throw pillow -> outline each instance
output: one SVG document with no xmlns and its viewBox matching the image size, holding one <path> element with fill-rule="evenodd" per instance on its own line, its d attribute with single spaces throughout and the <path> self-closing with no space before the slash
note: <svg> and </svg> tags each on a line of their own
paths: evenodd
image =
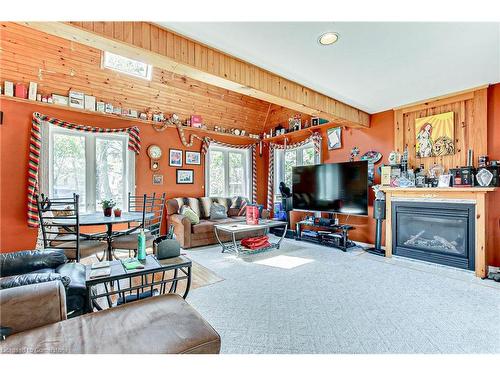
<svg viewBox="0 0 500 375">
<path fill-rule="evenodd" d="M 246 215 L 246 211 L 247 205 L 248 204 L 246 200 L 242 200 L 240 207 L 240 212 L 239 210 L 238 216 L 242 216 Z"/>
<path fill-rule="evenodd" d="M 183 215 L 187 217 L 191 222 L 193 224 L 197 224 L 201 221 L 200 220 L 198 216 L 191 208 L 187 206 L 183 206 L 181 210 L 181 215 Z"/>
<path fill-rule="evenodd" d="M 210 219 L 212 220 L 223 219 L 227 218 L 227 215 L 226 208 L 222 205 L 214 202 L 211 206 L 210 209 Z"/>
</svg>

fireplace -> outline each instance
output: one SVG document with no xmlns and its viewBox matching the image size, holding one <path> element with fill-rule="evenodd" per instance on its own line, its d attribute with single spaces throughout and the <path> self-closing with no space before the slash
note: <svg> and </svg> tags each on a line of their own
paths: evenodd
<svg viewBox="0 0 500 375">
<path fill-rule="evenodd" d="M 475 229 L 475 205 L 467 203 L 456 203 L 425 201 L 412 201 L 398 200 L 392 202 L 392 220 L 393 254 L 397 255 L 446 265 L 469 270 L 474 270 L 475 264 Z"/>
</svg>

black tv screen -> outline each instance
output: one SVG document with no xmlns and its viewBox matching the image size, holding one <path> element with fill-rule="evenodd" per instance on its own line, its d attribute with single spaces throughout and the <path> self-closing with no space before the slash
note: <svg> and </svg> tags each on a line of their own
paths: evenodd
<svg viewBox="0 0 500 375">
<path fill-rule="evenodd" d="M 309 166 L 302 166 L 293 168 L 292 176 L 293 182 L 292 192 L 293 202 L 293 208 L 299 210 L 305 210 L 331 212 L 355 215 L 368 215 L 368 161 L 357 161 L 351 162 L 324 164 Z"/>
</svg>

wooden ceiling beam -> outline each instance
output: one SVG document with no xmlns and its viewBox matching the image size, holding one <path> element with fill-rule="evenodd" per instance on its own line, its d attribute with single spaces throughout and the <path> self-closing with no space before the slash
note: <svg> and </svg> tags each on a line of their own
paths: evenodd
<svg viewBox="0 0 500 375">
<path fill-rule="evenodd" d="M 57 36 L 95 48 L 108 51 L 152 64 L 154 66 L 215 86 L 262 100 L 316 117 L 320 117 L 341 125 L 367 128 L 370 124 L 369 114 L 353 107 L 248 63 L 167 30 L 155 24 L 144 22 L 19 22 L 21 24 L 49 34 Z"/>
</svg>

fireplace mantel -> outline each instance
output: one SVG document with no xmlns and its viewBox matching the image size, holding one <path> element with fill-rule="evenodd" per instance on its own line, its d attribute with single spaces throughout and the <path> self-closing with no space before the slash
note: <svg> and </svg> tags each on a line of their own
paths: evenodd
<svg viewBox="0 0 500 375">
<path fill-rule="evenodd" d="M 403 198 L 409 198 L 413 200 L 420 200 L 424 201 L 435 200 L 466 200 L 475 204 L 475 209 L 476 213 L 475 218 L 475 275 L 484 279 L 487 275 L 487 270 L 486 255 L 488 250 L 486 230 L 487 226 L 487 193 L 495 190 L 498 188 L 490 187 L 424 188 L 412 188 L 382 187 L 381 190 L 386 194 L 386 240 L 385 245 L 386 257 L 391 257 L 393 248 L 392 239 L 392 201 Z"/>
</svg>

